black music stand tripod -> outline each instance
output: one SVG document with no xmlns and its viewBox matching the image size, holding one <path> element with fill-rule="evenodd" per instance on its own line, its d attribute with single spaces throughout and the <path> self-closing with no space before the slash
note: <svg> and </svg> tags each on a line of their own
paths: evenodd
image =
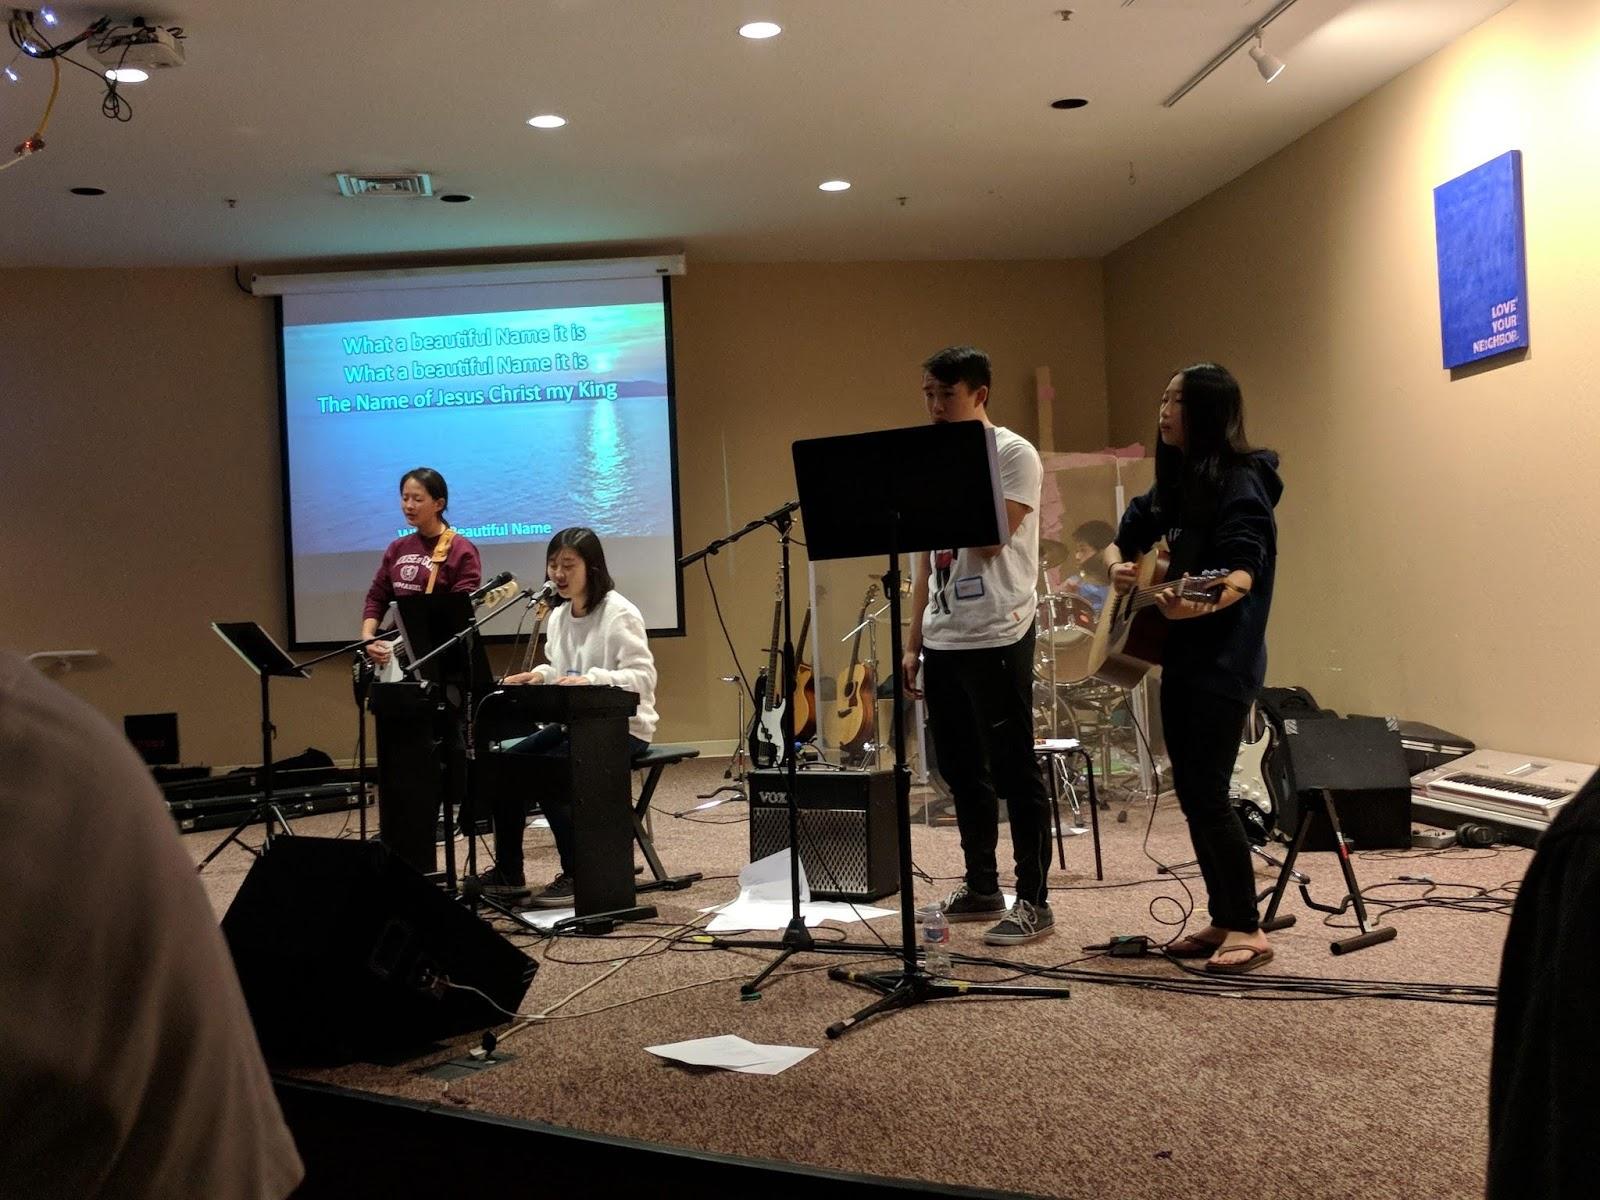
<svg viewBox="0 0 1600 1200">
<path fill-rule="evenodd" d="M 240 840 L 241 833 L 253 823 L 266 823 L 265 844 L 270 846 L 275 820 L 283 836 L 292 834 L 287 819 L 275 799 L 272 743 L 275 731 L 271 721 L 269 683 L 272 676 L 306 678 L 310 667 L 392 635 L 386 634 L 352 643 L 301 664 L 296 664 L 258 623 L 248 622 L 212 622 L 211 627 L 226 644 L 235 651 L 258 676 L 260 683 L 260 730 L 262 741 L 261 796 L 245 819 L 202 859 L 197 868 L 200 872 L 229 845 L 235 842 L 252 854 L 260 853 Z M 363 782 L 360 798 L 364 818 L 366 798 Z"/>
<path fill-rule="evenodd" d="M 1007 525 L 993 433 L 982 422 L 966 421 L 796 442 L 792 450 L 810 561 L 885 555 L 889 564 L 882 583 L 890 602 L 894 769 L 901 894 L 902 965 L 893 971 L 864 971 L 834 967 L 829 978 L 877 990 L 880 998 L 825 1030 L 836 1039 L 873 1015 L 930 1001 L 975 995 L 1065 999 L 1070 993 L 1064 986 L 1022 986 L 946 980 L 928 973 L 917 958 L 910 828 L 910 772 L 905 753 L 903 650 L 900 632 L 900 554 L 999 544 Z M 840 477 L 853 480 L 850 490 L 837 488 Z M 786 676 L 793 665 L 786 643 Z"/>
</svg>

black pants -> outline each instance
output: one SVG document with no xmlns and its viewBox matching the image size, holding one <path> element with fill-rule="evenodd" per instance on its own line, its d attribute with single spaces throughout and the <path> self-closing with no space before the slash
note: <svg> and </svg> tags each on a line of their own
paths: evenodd
<svg viewBox="0 0 1600 1200">
<path fill-rule="evenodd" d="M 513 761 L 518 769 L 503 769 L 494 802 L 495 864 L 510 878 L 523 879 L 523 843 L 529 794 L 536 799 L 552 830 L 563 874 L 571 875 L 574 861 L 574 831 L 570 763 L 570 738 L 565 725 L 547 725 L 523 740 L 502 756 L 502 768 L 511 768 Z M 649 748 L 649 743 L 630 735 L 628 741 L 630 755 L 635 758 Z"/>
<path fill-rule="evenodd" d="M 1162 719 L 1173 784 L 1190 831 L 1192 845 L 1208 892 L 1208 911 L 1212 925 L 1231 931 L 1253 932 L 1259 929 L 1254 880 L 1248 838 L 1228 793 L 1249 707 L 1247 702 L 1189 689 L 1180 683 L 1163 681 L 1160 700 Z"/>
<path fill-rule="evenodd" d="M 1033 628 L 1018 642 L 1006 647 L 969 650 L 924 650 L 924 692 L 939 768 L 953 794 L 966 867 L 965 880 L 971 891 L 989 894 L 999 890 L 996 850 L 998 841 L 998 799 L 1004 796 L 1010 824 L 1018 898 L 1037 905 L 1048 903 L 1046 876 L 1050 859 L 1050 805 L 1033 746 L 1032 683 Z"/>
</svg>

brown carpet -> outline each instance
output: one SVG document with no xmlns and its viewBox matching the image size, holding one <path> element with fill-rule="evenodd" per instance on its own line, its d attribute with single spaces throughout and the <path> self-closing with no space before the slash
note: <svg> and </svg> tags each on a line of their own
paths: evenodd
<svg viewBox="0 0 1600 1200">
<path fill-rule="evenodd" d="M 677 948 L 653 940 L 665 927 L 633 927 L 637 936 L 554 942 L 520 939 L 541 964 L 522 1010 L 552 1018 L 506 1039 L 516 1059 L 467 1080 L 447 1085 L 419 1077 L 417 1069 L 456 1055 L 476 1039 L 402 1066 L 358 1065 L 304 1073 L 308 1079 L 591 1131 L 845 1170 L 1060 1197 L 1478 1197 L 1483 1191 L 1491 1008 L 1368 998 L 1247 998 L 1242 990 L 1189 995 L 1075 980 L 1070 1000 L 949 1000 L 873 1019 L 836 1042 L 822 1031 L 871 997 L 826 977 L 832 955 L 795 958 L 758 1001 L 741 1002 L 737 987 L 772 956 L 766 953 Z M 1273 936 L 1277 959 L 1251 978 L 1267 975 L 1493 985 L 1506 926 L 1502 913 L 1424 908 L 1394 913 L 1395 941 L 1338 958 L 1328 952 L 1335 935 L 1294 893 L 1285 908 L 1299 924 Z M 1106 883 L 1095 881 L 1088 837 L 1067 841 L 1068 870 L 1051 874 L 1057 933 L 1034 945 L 997 954 L 1011 962 L 1054 964 L 1083 957 L 1082 946 L 1116 933 L 1149 933 L 1163 941 L 1173 935 L 1151 915 L 1151 902 L 1185 894 L 1141 852 L 1147 809 L 1102 813 Z M 742 803 L 674 820 L 721 780 L 722 760 L 691 762 L 667 771 L 657 795 L 656 843 L 669 870 L 704 872 L 710 878 L 683 892 L 651 896 L 668 926 L 696 919 L 698 908 L 733 897 L 733 875 L 748 860 Z M 1529 851 L 1453 851 L 1415 857 L 1391 853 L 1357 855 L 1359 879 L 1388 899 L 1417 897 L 1424 884 L 1376 888 L 1404 873 L 1490 889 L 1522 878 Z M 643 1046 L 732 1032 L 756 1042 L 820 1047 L 817 1053 L 778 1077 L 690 1070 L 654 1058 Z M 962 860 L 954 827 L 915 824 L 912 841 L 917 865 L 941 882 L 918 882 L 918 899 L 932 898 L 950 887 Z M 1189 858 L 1185 826 L 1169 798 L 1157 809 L 1149 852 L 1166 862 Z M 220 914 L 252 860 L 230 848 L 202 876 Z M 1184 979 L 1167 961 L 1100 959 L 1079 964 L 1123 978 Z M 1331 853 L 1302 856 L 1315 898 L 1330 903 L 1342 893 L 1336 860 Z M 535 882 L 554 874 L 554 851 L 547 832 L 530 829 L 528 873 Z M 295 822 L 302 834 L 354 834 L 355 818 L 325 816 Z M 954 927 L 954 951 L 993 953 L 981 944 L 982 924 Z M 640 956 L 563 1006 L 561 1000 L 610 969 L 607 959 Z M 197 860 L 222 834 L 185 838 Z M 896 941 L 898 917 L 876 922 L 883 938 Z M 1155 904 L 1155 915 L 1174 920 L 1176 903 Z M 872 940 L 862 926 L 848 926 L 852 941 Z M 972 978 L 999 977 L 993 969 L 963 969 Z"/>
</svg>

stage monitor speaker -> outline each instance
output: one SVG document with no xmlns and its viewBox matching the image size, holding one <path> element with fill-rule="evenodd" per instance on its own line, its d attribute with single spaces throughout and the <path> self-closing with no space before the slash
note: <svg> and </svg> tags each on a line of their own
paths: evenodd
<svg viewBox="0 0 1600 1200">
<path fill-rule="evenodd" d="M 1285 836 L 1294 834 L 1303 806 L 1310 805 L 1314 815 L 1304 848 L 1308 850 L 1334 850 L 1332 831 L 1322 808 L 1321 789 L 1331 790 L 1342 830 L 1356 850 L 1411 847 L 1411 785 L 1404 752 L 1395 724 L 1381 717 L 1320 718 L 1284 721 L 1283 750 L 1291 788 L 1280 798 L 1278 824 Z"/>
<path fill-rule="evenodd" d="M 885 769 L 866 771 L 798 771 L 796 777 L 800 858 L 814 900 L 872 901 L 894 892 L 899 887 L 893 771 Z M 788 772 L 781 769 L 751 771 L 747 777 L 750 806 L 750 856 L 752 862 L 783 850 L 789 846 Z"/>
<path fill-rule="evenodd" d="M 268 1056 L 296 1061 L 342 1061 L 424 1047 L 438 1039 L 502 1024 L 516 1011 L 536 971 L 536 963 L 379 842 L 294 836 L 277 838 L 253 865 L 221 924 L 259 1037 Z"/>
</svg>

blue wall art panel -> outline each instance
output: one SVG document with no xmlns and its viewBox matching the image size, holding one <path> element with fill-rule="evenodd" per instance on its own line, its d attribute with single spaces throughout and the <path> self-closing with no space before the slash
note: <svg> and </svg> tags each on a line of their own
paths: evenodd
<svg viewBox="0 0 1600 1200">
<path fill-rule="evenodd" d="M 1521 151 L 1511 151 L 1435 188 L 1434 197 L 1444 367 L 1452 368 L 1527 347 L 1529 342 Z"/>
</svg>

